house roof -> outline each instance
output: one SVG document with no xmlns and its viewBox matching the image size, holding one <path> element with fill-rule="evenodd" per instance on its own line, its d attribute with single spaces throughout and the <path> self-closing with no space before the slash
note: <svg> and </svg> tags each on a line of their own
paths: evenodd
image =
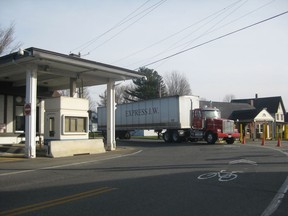
<svg viewBox="0 0 288 216">
<path fill-rule="evenodd" d="M 254 109 L 244 110 L 237 110 L 233 111 L 230 117 L 230 119 L 234 120 L 235 121 L 240 120 L 242 122 L 249 122 L 253 121 L 258 114 L 259 114 L 258 109 L 257 111 L 254 107 Z"/>
<path fill-rule="evenodd" d="M 243 122 L 248 122 L 253 121 L 258 114 L 264 109 L 265 109 L 269 112 L 267 113 L 273 114 L 277 113 L 279 105 L 279 103 L 282 105 L 283 111 L 286 115 L 285 116 L 285 121 L 287 121 L 288 117 L 288 113 L 286 113 L 284 105 L 281 96 L 276 96 L 278 97 L 255 98 L 245 99 L 234 99 L 230 102 L 232 103 L 226 102 L 218 102 L 200 101 L 200 106 L 202 107 L 206 106 L 210 106 L 218 108 L 221 112 L 221 116 L 224 118 L 231 119 L 235 121 L 239 120 Z"/>
<path fill-rule="evenodd" d="M 267 108 L 267 111 L 272 114 L 273 114 L 277 113 L 279 105 L 279 103 L 280 103 L 283 109 L 283 112 L 286 113 L 284 105 L 281 96 L 278 96 L 274 97 L 257 98 L 243 99 L 234 99 L 230 102 L 233 103 L 244 103 L 249 104 L 255 107 L 259 112 L 265 108 Z"/>
<path fill-rule="evenodd" d="M 238 111 L 255 109 L 254 107 L 249 104 L 245 103 L 238 103 L 220 102 L 214 102 L 204 101 L 200 101 L 200 107 L 204 107 L 205 106 L 210 107 L 210 106 L 218 108 L 221 112 L 221 114 L 222 118 L 231 119 L 232 119 L 231 116 L 234 111 Z"/>
<path fill-rule="evenodd" d="M 107 84 L 109 80 L 118 81 L 126 80 L 143 77 L 143 75 L 131 70 L 94 61 L 88 60 L 73 56 L 54 52 L 32 47 L 31 48 L 25 49 L 23 53 L 17 52 L 4 56 L 0 57 L 0 83 L 9 83 L 14 87 L 25 87 L 26 83 L 26 73 L 27 67 L 31 67 L 31 65 L 37 66 L 37 86 L 40 87 L 49 88 L 49 90 L 55 90 L 68 89 L 70 86 L 70 79 L 73 78 L 77 80 L 77 86 L 91 86 Z"/>
</svg>

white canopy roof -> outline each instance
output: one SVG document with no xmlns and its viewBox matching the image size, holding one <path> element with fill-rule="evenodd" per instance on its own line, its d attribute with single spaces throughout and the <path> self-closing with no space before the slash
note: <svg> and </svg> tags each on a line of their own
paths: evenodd
<svg viewBox="0 0 288 216">
<path fill-rule="evenodd" d="M 78 57 L 58 53 L 32 47 L 31 48 L 25 49 L 24 52 L 17 52 L 4 56 L 0 57 L 0 82 L 11 82 L 13 87 L 20 87 L 26 85 L 26 70 L 29 65 L 37 65 L 38 69 L 37 76 L 37 86 L 47 87 L 51 90 L 69 89 L 70 78 L 75 78 L 77 81 L 77 85 L 86 86 L 102 85 L 108 83 L 108 80 L 118 81 L 144 77 L 143 75 L 131 70 L 97 62 L 83 59 Z"/>
</svg>

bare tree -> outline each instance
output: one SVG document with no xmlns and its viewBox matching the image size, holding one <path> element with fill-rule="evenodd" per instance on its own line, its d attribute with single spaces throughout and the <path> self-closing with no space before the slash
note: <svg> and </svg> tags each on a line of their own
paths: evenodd
<svg viewBox="0 0 288 216">
<path fill-rule="evenodd" d="M 83 89 L 82 98 L 84 98 L 88 100 L 89 102 L 89 110 L 95 111 L 96 109 L 96 102 L 92 100 L 88 87 L 84 87 Z"/>
<path fill-rule="evenodd" d="M 124 85 L 116 86 L 115 89 L 115 100 L 116 104 L 120 104 L 127 103 L 131 102 L 131 96 L 127 93 L 127 89 L 132 89 L 133 87 L 133 85 L 131 84 L 129 85 Z M 100 99 L 100 103 L 99 101 L 98 104 L 100 106 L 106 106 L 107 102 L 107 90 L 106 90 L 101 94 L 99 95 Z M 130 99 L 130 100 L 128 99 L 129 97 Z"/>
<path fill-rule="evenodd" d="M 60 90 L 56 91 L 62 96 L 65 96 L 70 97 L 70 90 L 68 89 L 64 89 L 66 90 Z M 56 97 L 59 95 L 55 94 Z"/>
<path fill-rule="evenodd" d="M 15 28 L 15 23 L 12 22 L 9 27 L 6 28 L 2 28 L 0 25 L 0 56 L 3 55 L 10 53 L 20 48 L 22 44 L 21 42 L 15 42 L 15 36 L 14 38 Z"/>
<path fill-rule="evenodd" d="M 186 95 L 192 95 L 192 90 L 191 90 L 189 82 L 188 83 L 187 79 L 184 74 L 181 74 L 175 71 L 172 71 L 172 72 L 165 75 L 164 78 L 165 83 L 167 87 L 167 90 L 168 96 L 173 96 L 177 95 L 181 96 Z"/>
<path fill-rule="evenodd" d="M 231 102 L 231 99 L 232 101 L 235 97 L 236 96 L 232 94 L 228 94 L 224 96 L 226 97 L 223 98 L 223 102 Z"/>
<path fill-rule="evenodd" d="M 96 105 L 95 101 L 93 101 L 89 92 L 89 89 L 86 87 L 82 88 L 77 88 L 77 93 L 79 97 L 80 98 L 84 98 L 88 100 L 89 102 L 89 110 L 95 111 L 96 109 Z M 68 89 L 64 90 L 59 90 L 57 91 L 59 95 L 64 96 L 71 97 L 73 97 L 70 94 L 70 90 Z M 57 94 L 53 94 L 57 97 L 58 96 Z"/>
</svg>

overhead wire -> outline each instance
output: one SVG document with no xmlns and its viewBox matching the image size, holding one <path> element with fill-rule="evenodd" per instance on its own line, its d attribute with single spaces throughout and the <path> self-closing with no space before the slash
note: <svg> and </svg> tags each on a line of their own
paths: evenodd
<svg viewBox="0 0 288 216">
<path fill-rule="evenodd" d="M 74 49 L 71 51 L 70 52 L 77 50 L 80 52 L 84 51 L 86 49 L 91 46 L 100 39 L 102 38 L 109 33 L 118 28 L 124 25 L 130 21 L 134 19 L 144 13 L 146 13 L 145 14 L 131 24 L 120 31 L 113 36 L 106 40 L 96 47 L 95 47 L 88 52 L 88 54 L 93 51 L 99 47 L 103 45 L 117 36 L 122 32 L 127 29 L 133 24 L 134 24 L 141 19 L 158 7 L 166 1 L 168 0 L 162 0 L 158 1 L 154 4 L 151 6 L 144 8 L 143 8 L 146 4 L 152 0 L 148 0 L 146 1 L 136 9 L 120 21 L 104 32 L 91 40 Z"/>
<path fill-rule="evenodd" d="M 216 26 L 233 13 L 241 7 L 246 3 L 249 1 L 247 0 L 244 3 L 230 13 L 217 23 L 217 25 L 214 25 L 211 29 L 207 31 L 202 35 L 201 35 L 198 37 L 189 41 L 184 44 L 182 44 L 183 48 L 185 48 L 189 46 L 198 39 L 201 38 L 201 37 L 209 34 L 219 30 L 226 26 L 227 26 L 249 15 L 265 7 L 270 4 L 276 0 L 271 0 L 271 1 L 243 15 L 229 22 L 222 25 L 217 28 L 215 28 Z"/>
<path fill-rule="evenodd" d="M 226 18 L 233 13 L 247 2 L 249 0 L 247 0 L 223 18 L 203 33 L 199 36 L 182 44 L 178 46 L 175 45 L 179 44 L 182 41 L 189 37 L 193 34 L 197 32 L 212 22 L 218 21 L 217 20 L 217 19 L 224 15 L 225 15 L 225 13 L 234 8 L 239 3 L 243 1 L 244 0 L 239 0 L 241 1 L 238 1 L 233 4 L 229 5 L 230 6 L 225 8 L 228 10 L 221 10 L 220 9 L 221 13 L 214 13 L 214 16 L 212 17 L 209 16 L 211 19 L 206 22 L 195 30 L 179 40 L 174 43 L 164 50 L 144 60 L 141 60 L 138 62 L 132 64 L 134 65 L 140 62 L 148 62 L 152 60 L 150 59 L 154 59 L 159 56 L 167 52 L 177 49 L 186 45 L 187 48 L 187 46 L 186 44 L 192 41 L 194 42 L 195 41 L 206 35 L 209 32 L 216 26 Z"/>
<path fill-rule="evenodd" d="M 101 34 L 94 38 L 71 50 L 70 52 L 72 52 L 76 50 L 79 50 L 79 52 L 83 51 L 85 49 L 105 35 L 129 21 L 135 17 L 139 15 L 139 14 L 132 16 L 134 14 L 142 8 L 149 2 L 152 0 L 148 0 L 146 1 L 133 11 L 117 23 L 107 30 Z M 139 13 L 143 13 L 143 11 Z"/>
<path fill-rule="evenodd" d="M 182 29 L 160 40 L 148 46 L 130 54 L 124 57 L 113 62 L 114 63 L 116 63 L 124 60 L 132 56 L 134 56 L 139 53 L 144 51 L 150 48 L 160 44 L 177 35 L 179 35 L 179 34 L 204 21 L 211 18 L 214 19 L 217 14 L 221 13 L 226 10 L 233 6 L 239 2 L 243 1 L 241 0 L 237 0 L 237 1 L 231 4 L 230 4 L 224 8 L 215 12 L 208 16 L 190 25 L 189 25 Z"/>
<path fill-rule="evenodd" d="M 239 9 L 250 0 L 247 0 L 245 1 L 240 5 L 233 10 L 225 16 L 218 21 L 211 27 L 199 36 L 193 39 L 188 41 L 181 45 L 182 46 L 184 46 L 184 48 L 189 46 L 194 42 L 199 39 L 211 32 L 213 32 L 213 28 L 214 30 L 219 24 L 225 20 Z"/>
<path fill-rule="evenodd" d="M 223 38 L 239 32 L 255 26 L 263 23 L 281 16 L 287 14 L 288 12 L 288 11 L 286 11 L 271 17 L 265 19 L 252 24 L 236 30 L 220 36 L 202 43 L 199 44 L 192 47 L 190 47 L 181 51 L 177 52 L 173 54 L 157 60 L 147 64 L 143 65 L 142 66 L 135 69 L 136 70 L 142 67 L 146 67 L 162 61 L 173 57 L 189 51 L 202 46 L 210 43 Z"/>
<path fill-rule="evenodd" d="M 183 47 L 182 49 L 183 49 L 190 45 L 186 45 L 187 44 L 189 43 L 190 44 L 200 38 L 214 32 L 219 30 L 226 26 L 231 24 L 253 13 L 272 3 L 272 2 L 276 0 L 272 0 L 267 3 L 239 17 L 235 19 L 228 23 L 222 25 L 215 29 L 211 28 L 210 27 L 210 31 L 206 31 L 206 33 L 199 36 L 198 37 L 191 40 L 178 46 L 173 48 L 167 49 L 166 50 L 161 52 L 156 55 L 145 60 L 146 62 L 148 61 L 149 63 L 149 59 L 152 59 L 165 53 L 166 52 L 174 50 L 178 48 Z M 187 46 L 184 47 L 182 46 L 185 45 Z M 244 2 L 245 3 L 248 1 Z M 176 44 L 175 42 L 174 44 Z M 135 63 L 134 64 L 135 66 Z"/>
<path fill-rule="evenodd" d="M 150 13 L 153 11 L 165 2 L 168 0 L 162 0 L 158 2 L 147 9 L 143 11 L 147 11 L 148 9 L 148 12 L 147 12 L 143 15 L 133 22 L 131 23 L 123 29 L 118 32 L 114 35 L 103 42 L 89 51 L 89 53 L 104 45 L 105 44 L 116 37 L 124 31 L 126 30 L 133 25 Z M 142 10 L 141 14 L 143 12 Z"/>
</svg>

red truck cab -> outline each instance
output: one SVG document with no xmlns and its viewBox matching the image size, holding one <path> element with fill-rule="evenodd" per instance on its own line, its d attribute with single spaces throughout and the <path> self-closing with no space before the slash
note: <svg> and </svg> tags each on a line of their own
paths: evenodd
<svg viewBox="0 0 288 216">
<path fill-rule="evenodd" d="M 213 144 L 218 140 L 224 140 L 229 144 L 233 144 L 235 140 L 239 140 L 240 136 L 236 129 L 235 131 L 234 121 L 232 120 L 225 119 L 221 118 L 221 113 L 219 109 L 215 108 L 209 108 L 205 107 L 205 108 L 194 109 L 192 112 L 192 139 L 195 138 L 199 138 L 199 135 L 209 143 Z M 193 133 L 196 137 L 193 137 Z"/>
</svg>

